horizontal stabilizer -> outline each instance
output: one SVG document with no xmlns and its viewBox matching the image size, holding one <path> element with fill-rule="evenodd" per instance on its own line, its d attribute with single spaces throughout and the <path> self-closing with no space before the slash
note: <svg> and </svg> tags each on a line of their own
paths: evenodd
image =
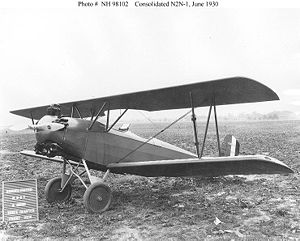
<svg viewBox="0 0 300 241">
<path fill-rule="evenodd" d="M 233 175 L 265 174 L 274 174 L 293 173 L 293 171 L 286 165 L 277 159 L 262 155 L 251 155 L 247 156 L 237 156 L 215 157 L 205 157 L 200 159 L 196 158 L 171 160 L 148 161 L 138 162 L 134 162 L 112 163 L 107 166 L 111 172 L 123 174 L 124 173 L 145 176 L 168 176 L 172 177 L 181 176 L 208 176 L 212 177 L 216 176 Z"/>
<path fill-rule="evenodd" d="M 63 159 L 59 157 L 55 157 L 51 158 L 46 156 L 36 154 L 34 151 L 28 150 L 24 150 L 20 152 L 22 155 L 38 158 L 39 158 L 47 160 L 54 162 L 63 163 L 64 160 Z M 77 167 L 78 163 L 77 162 L 69 160 L 69 163 L 72 165 L 76 165 Z M 84 166 L 82 165 L 81 165 L 79 166 Z"/>
</svg>

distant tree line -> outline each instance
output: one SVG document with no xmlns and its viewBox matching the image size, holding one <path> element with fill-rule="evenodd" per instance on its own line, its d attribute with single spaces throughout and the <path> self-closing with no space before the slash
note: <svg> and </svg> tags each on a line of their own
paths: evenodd
<svg viewBox="0 0 300 241">
<path fill-rule="evenodd" d="M 255 112 L 254 112 L 250 114 L 245 114 L 247 115 L 243 118 L 239 118 L 239 119 L 256 120 L 278 120 L 279 118 L 279 117 L 278 113 L 270 112 L 272 113 L 262 114 Z"/>
<path fill-rule="evenodd" d="M 255 120 L 283 120 L 294 119 L 298 119 L 298 116 L 294 113 L 290 111 L 274 111 L 269 113 L 263 114 L 257 112 L 247 113 L 243 113 L 236 115 L 230 114 L 230 113 L 224 116 L 220 116 L 220 119 L 227 120 L 250 120 L 248 121 Z"/>
</svg>

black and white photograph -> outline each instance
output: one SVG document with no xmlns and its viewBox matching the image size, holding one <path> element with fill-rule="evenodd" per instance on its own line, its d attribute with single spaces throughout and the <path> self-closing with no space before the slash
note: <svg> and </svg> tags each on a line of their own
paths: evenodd
<svg viewBox="0 0 300 241">
<path fill-rule="evenodd" d="M 166 0 L 107 1 L 89 0 L 43 0 L 13 1 L 1 0 L 0 5 L 0 203 L 0 240 L 158 240 L 300 240 L 300 4 L 293 0 L 253 0 L 172 1 Z"/>
</svg>

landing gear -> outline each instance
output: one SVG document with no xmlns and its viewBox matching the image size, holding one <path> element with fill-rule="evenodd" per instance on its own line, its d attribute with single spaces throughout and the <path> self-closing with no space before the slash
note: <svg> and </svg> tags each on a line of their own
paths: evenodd
<svg viewBox="0 0 300 241">
<path fill-rule="evenodd" d="M 49 203 L 56 202 L 63 202 L 69 200 L 71 196 L 72 188 L 70 183 L 67 183 L 67 184 L 63 190 L 62 189 L 61 184 L 61 180 L 63 180 L 59 177 L 57 177 L 52 179 L 46 184 L 45 191 L 46 199 Z"/>
<path fill-rule="evenodd" d="M 84 194 L 83 201 L 84 199 L 84 204 L 87 210 L 91 212 L 98 213 L 104 212 L 105 211 L 109 208 L 111 201 L 112 196 L 111 194 L 111 190 L 108 186 L 101 182 L 95 182 L 88 187 Z"/>
<path fill-rule="evenodd" d="M 84 159 L 82 159 L 76 166 L 74 169 L 72 166 L 74 163 L 71 164 L 68 160 L 64 160 L 63 170 L 62 173 L 62 177 L 59 177 L 51 179 L 46 186 L 45 191 L 46 195 L 46 199 L 49 203 L 56 202 L 61 202 L 66 201 L 70 199 L 72 190 L 71 183 L 75 176 L 80 180 L 86 189 L 83 199 L 85 207 L 90 212 L 96 213 L 100 213 L 105 211 L 109 208 L 112 199 L 112 195 L 110 187 L 103 183 L 109 174 L 109 168 L 106 172 L 102 179 L 100 179 L 90 174 L 89 169 Z M 85 173 L 87 173 L 91 185 L 87 186 L 81 177 Z M 69 167 L 70 174 L 66 174 L 66 163 Z M 86 169 L 80 173 L 78 171 L 79 167 L 83 167 Z"/>
</svg>

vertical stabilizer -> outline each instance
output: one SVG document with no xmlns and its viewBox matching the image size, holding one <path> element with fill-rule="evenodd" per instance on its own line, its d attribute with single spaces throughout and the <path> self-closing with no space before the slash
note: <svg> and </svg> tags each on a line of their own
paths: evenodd
<svg viewBox="0 0 300 241">
<path fill-rule="evenodd" d="M 238 156 L 239 154 L 240 145 L 238 141 L 234 136 L 229 134 L 230 135 L 226 135 L 222 144 L 221 149 L 221 156 Z"/>
</svg>

